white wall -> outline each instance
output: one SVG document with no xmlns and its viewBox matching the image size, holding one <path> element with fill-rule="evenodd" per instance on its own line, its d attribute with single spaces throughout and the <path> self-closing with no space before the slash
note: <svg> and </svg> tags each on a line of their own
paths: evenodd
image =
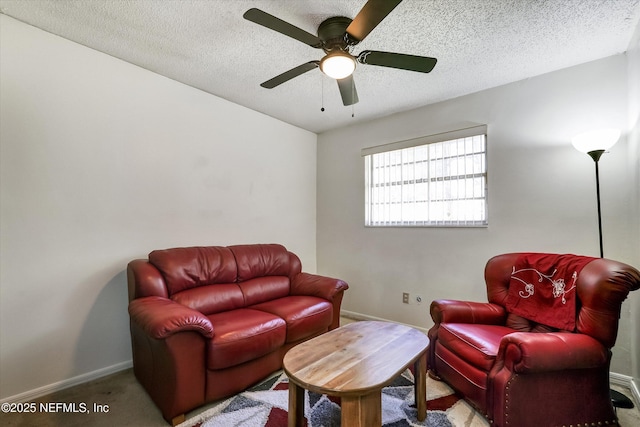
<svg viewBox="0 0 640 427">
<path fill-rule="evenodd" d="M 281 242 L 301 257 L 305 271 L 316 271 L 316 135 L 289 125 L 0 15 L 1 71 L 0 87 L 1 159 L 0 398 L 53 388 L 128 365 L 130 359 L 125 268 L 129 260 L 144 256 L 153 249 L 187 245 L 220 245 L 261 242 Z"/>
<path fill-rule="evenodd" d="M 633 178 L 635 193 L 635 202 L 632 206 L 634 210 L 633 216 L 640 219 L 640 24 L 638 24 L 627 51 L 628 62 L 629 108 L 628 116 L 629 122 L 629 150 L 628 157 L 630 166 L 635 172 Z M 632 374 L 634 381 L 634 391 L 637 401 L 640 401 L 640 291 L 636 291 L 630 296 L 631 306 L 631 343 L 632 365 Z M 635 221 L 634 226 L 630 231 L 631 236 L 635 236 L 636 246 L 640 247 L 640 221 Z"/>
<path fill-rule="evenodd" d="M 575 150 L 570 143 L 571 137 L 578 132 L 600 126 L 613 126 L 628 131 L 626 55 L 618 55 L 377 120 L 321 134 L 318 138 L 318 270 L 345 279 L 351 287 L 345 294 L 343 308 L 347 311 L 401 322 L 425 328 L 430 327 L 429 305 L 432 300 L 442 298 L 486 301 L 483 274 L 484 264 L 492 255 L 517 251 L 534 251 L 599 255 L 594 164 L 591 158 Z M 488 124 L 489 227 L 460 229 L 412 228 L 364 228 L 364 190 L 362 148 L 433 134 L 452 128 L 463 122 Z M 638 219 L 632 207 L 638 203 L 637 185 L 628 156 L 628 140 L 624 137 L 600 161 L 605 256 L 639 266 L 640 253 L 635 237 L 627 232 Z M 620 338 L 614 352 L 613 370 L 629 376 L 631 363 L 629 306 L 626 302 Z M 402 305 L 402 291 L 422 296 L 423 304 Z M 383 91 L 374 96 L 385 97 Z"/>
</svg>

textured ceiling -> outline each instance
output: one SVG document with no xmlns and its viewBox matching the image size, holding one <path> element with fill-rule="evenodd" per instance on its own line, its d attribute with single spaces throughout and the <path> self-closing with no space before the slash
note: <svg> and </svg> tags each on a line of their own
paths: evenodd
<svg viewBox="0 0 640 427">
<path fill-rule="evenodd" d="M 256 7 L 314 34 L 321 21 L 332 16 L 355 17 L 366 0 L 0 0 L 0 12 L 36 27 L 313 132 L 319 132 L 407 110 L 612 55 L 626 51 L 634 30 L 640 19 L 640 0 L 405 0 L 353 50 L 354 54 L 369 49 L 436 57 L 438 62 L 434 70 L 427 74 L 359 64 L 354 75 L 360 102 L 353 107 L 344 107 L 335 81 L 315 69 L 271 90 L 260 87 L 260 83 L 302 63 L 322 58 L 322 51 L 243 19 L 242 15 L 249 8 Z"/>
</svg>

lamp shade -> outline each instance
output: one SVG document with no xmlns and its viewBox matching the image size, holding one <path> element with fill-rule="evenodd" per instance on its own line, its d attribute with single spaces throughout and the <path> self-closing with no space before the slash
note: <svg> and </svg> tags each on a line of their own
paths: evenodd
<svg viewBox="0 0 640 427">
<path fill-rule="evenodd" d="M 576 135 L 572 140 L 573 146 L 579 151 L 586 153 L 601 150 L 605 151 L 612 147 L 618 140 L 621 134 L 620 130 L 608 128 L 606 129 L 599 129 L 586 132 Z"/>
<path fill-rule="evenodd" d="M 320 67 L 323 73 L 332 78 L 337 79 L 341 79 L 349 76 L 354 72 L 356 64 L 352 56 L 344 51 L 338 50 L 329 53 L 321 60 Z"/>
</svg>

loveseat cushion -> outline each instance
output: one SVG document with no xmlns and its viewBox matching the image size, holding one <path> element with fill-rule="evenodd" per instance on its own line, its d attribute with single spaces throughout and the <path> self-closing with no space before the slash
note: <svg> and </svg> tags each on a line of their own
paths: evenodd
<svg viewBox="0 0 640 427">
<path fill-rule="evenodd" d="M 241 282 L 257 277 L 274 276 L 284 276 L 291 277 L 301 271 L 301 264 L 292 260 L 291 255 L 284 246 L 276 244 L 253 244 L 251 245 L 237 245 L 228 247 L 233 254 L 237 267 L 238 281 Z"/>
<path fill-rule="evenodd" d="M 284 297 L 290 294 L 290 279 L 285 276 L 266 276 L 247 280 L 243 282 L 237 283 L 243 294 L 245 307 L 260 303 Z"/>
<path fill-rule="evenodd" d="M 286 342 L 293 342 L 327 331 L 332 321 L 333 311 L 333 307 L 331 303 L 326 300 L 317 297 L 307 296 L 289 296 L 251 306 L 250 308 L 270 313 L 283 319 L 286 323 L 287 334 L 286 337 Z"/>
<path fill-rule="evenodd" d="M 177 248 L 152 251 L 149 255 L 149 262 L 155 266 L 161 273 L 164 278 L 170 296 L 184 290 L 205 285 L 220 283 L 234 283 L 237 279 L 237 268 L 233 253 L 226 247 L 210 246 L 212 247 L 197 247 Z"/>
<path fill-rule="evenodd" d="M 241 308 L 245 306 L 245 299 L 242 291 L 237 284 L 215 284 L 213 285 L 207 285 L 189 289 L 173 294 L 170 298 L 176 302 L 189 307 L 206 315 Z"/>
<path fill-rule="evenodd" d="M 488 372 L 494 364 L 496 356 L 498 353 L 501 338 L 516 331 L 505 326 L 495 325 L 486 325 L 455 323 L 441 323 L 438 332 L 438 342 L 443 346 L 470 364 L 478 368 Z"/>
<path fill-rule="evenodd" d="M 212 370 L 230 367 L 255 359 L 279 349 L 285 342 L 287 325 L 283 319 L 264 311 L 243 308 L 214 314 L 207 316 L 213 325 L 214 337 L 208 342 L 207 357 L 207 368 Z"/>
</svg>

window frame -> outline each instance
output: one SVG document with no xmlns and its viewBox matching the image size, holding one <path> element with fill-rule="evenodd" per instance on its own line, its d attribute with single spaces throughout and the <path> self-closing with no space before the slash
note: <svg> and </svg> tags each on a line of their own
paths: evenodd
<svg viewBox="0 0 640 427">
<path fill-rule="evenodd" d="M 391 227 L 408 228 L 414 227 L 421 228 L 488 228 L 489 218 L 488 164 L 488 142 L 486 125 L 472 125 L 454 130 L 403 141 L 396 142 L 362 149 L 361 153 L 365 169 L 364 184 L 365 195 L 364 206 L 365 211 L 364 220 L 365 227 L 376 228 L 387 228 Z M 444 182 L 452 179 L 467 180 L 482 179 L 480 190 L 484 194 L 474 197 L 457 197 L 448 201 L 469 201 L 478 200 L 482 201 L 484 210 L 484 218 L 467 220 L 463 219 L 448 220 L 442 219 L 410 219 L 390 220 L 373 222 L 371 200 L 373 190 L 370 181 L 373 174 L 373 156 L 377 154 L 399 152 L 408 148 L 424 147 L 428 150 L 431 144 L 443 144 L 449 142 L 477 136 L 483 136 L 482 145 L 482 151 L 476 151 L 472 148 L 471 152 L 466 151 L 447 158 L 459 158 L 481 154 L 481 171 L 470 174 L 465 168 L 464 173 L 435 176 L 431 174 L 419 179 L 416 174 L 408 180 L 400 178 L 401 186 L 408 184 L 413 186 L 414 192 L 417 184 L 425 183 L 430 188 L 428 192 L 429 196 L 422 202 L 426 202 L 427 216 L 436 203 L 447 203 L 446 199 L 432 199 L 431 193 L 431 186 L 437 186 L 439 182 Z M 406 165 L 415 165 L 421 161 L 415 159 L 410 162 L 400 161 L 399 165 L 401 169 Z M 408 205 L 400 200 L 397 204 L 403 207 Z M 414 196 L 413 209 L 418 205 L 415 200 L 418 196 Z M 426 164 L 436 160 L 428 157 Z M 388 178 L 386 185 L 393 185 Z M 391 206 L 393 202 L 386 202 Z"/>
</svg>

